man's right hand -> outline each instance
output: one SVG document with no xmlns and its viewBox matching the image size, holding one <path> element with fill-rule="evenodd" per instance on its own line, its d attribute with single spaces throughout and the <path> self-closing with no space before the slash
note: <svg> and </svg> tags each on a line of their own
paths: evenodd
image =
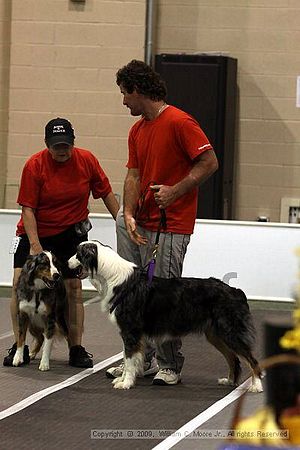
<svg viewBox="0 0 300 450">
<path fill-rule="evenodd" d="M 137 228 L 136 222 L 133 216 L 126 216 L 128 217 L 124 217 L 126 229 L 130 238 L 135 244 L 140 245 L 144 245 L 147 243 L 147 239 L 143 236 L 138 233 Z"/>
</svg>

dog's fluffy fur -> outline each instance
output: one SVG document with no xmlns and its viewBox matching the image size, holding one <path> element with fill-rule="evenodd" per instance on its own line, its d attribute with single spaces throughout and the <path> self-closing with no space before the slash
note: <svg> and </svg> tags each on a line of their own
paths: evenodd
<svg viewBox="0 0 300 450">
<path fill-rule="evenodd" d="M 122 376 L 113 380 L 114 388 L 129 389 L 134 385 L 137 375 L 142 372 L 144 353 L 145 339 L 160 340 L 167 340 L 193 333 L 204 333 L 210 343 L 216 347 L 224 356 L 229 366 L 229 377 L 219 379 L 219 384 L 236 385 L 241 372 L 239 356 L 246 360 L 252 371 L 252 384 L 250 388 L 251 392 L 261 392 L 262 388 L 258 363 L 252 354 L 255 336 L 255 332 L 246 297 L 242 290 L 231 287 L 217 279 L 178 278 L 166 279 L 154 277 L 150 285 L 145 274 L 134 264 L 125 260 L 110 248 L 95 241 L 88 241 L 80 244 L 75 255 L 69 261 L 69 268 L 78 270 L 79 277 L 89 276 L 91 282 L 100 293 L 102 309 L 108 312 L 115 307 L 111 315 L 117 322 L 124 345 L 124 356 L 125 368 Z"/>
<path fill-rule="evenodd" d="M 20 366 L 23 362 L 23 352 L 26 338 L 27 328 L 35 339 L 35 345 L 30 354 L 30 358 L 34 359 L 44 342 L 41 360 L 39 366 L 39 370 L 46 371 L 50 368 L 49 361 L 54 335 L 58 334 L 63 335 L 67 338 L 68 334 L 68 329 L 65 320 L 65 313 L 67 305 L 67 298 L 63 280 L 60 276 L 56 259 L 53 254 L 47 251 L 34 256 L 29 256 L 21 272 L 16 288 L 17 303 L 18 309 L 19 332 L 17 344 L 17 349 L 13 361 L 13 366 Z"/>
</svg>

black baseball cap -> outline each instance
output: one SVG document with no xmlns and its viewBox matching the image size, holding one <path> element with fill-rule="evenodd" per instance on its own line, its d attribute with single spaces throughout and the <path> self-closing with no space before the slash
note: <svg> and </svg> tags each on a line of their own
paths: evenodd
<svg viewBox="0 0 300 450">
<path fill-rule="evenodd" d="M 68 144 L 73 145 L 75 137 L 74 130 L 71 123 L 66 119 L 60 117 L 53 119 L 48 122 L 45 128 L 45 141 L 48 146 L 52 146 L 56 144 L 64 143 Z"/>
</svg>

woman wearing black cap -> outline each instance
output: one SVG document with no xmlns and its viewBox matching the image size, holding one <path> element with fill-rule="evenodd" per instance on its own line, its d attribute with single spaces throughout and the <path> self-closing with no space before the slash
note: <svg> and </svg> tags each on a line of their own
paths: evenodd
<svg viewBox="0 0 300 450">
<path fill-rule="evenodd" d="M 48 122 L 45 128 L 45 141 L 47 148 L 31 156 L 23 168 L 20 188 L 17 202 L 22 206 L 21 220 L 18 222 L 15 243 L 13 288 L 11 303 L 11 315 L 14 333 L 17 341 L 18 331 L 16 293 L 16 286 L 21 270 L 29 254 L 33 255 L 45 250 L 51 250 L 62 264 L 62 271 L 68 296 L 69 304 L 68 320 L 69 324 L 69 343 L 70 347 L 69 364 L 76 367 L 93 367 L 91 356 L 81 345 L 84 316 L 81 282 L 78 278 L 74 278 L 66 263 L 70 257 L 76 253 L 77 245 L 81 242 L 87 240 L 87 233 L 90 228 L 88 217 L 88 201 L 91 193 L 94 199 L 102 198 L 109 212 L 115 218 L 119 208 L 118 203 L 113 193 L 108 179 L 95 156 L 90 151 L 74 147 L 75 137 L 73 127 L 67 119 L 57 118 Z M 3 365 L 11 367 L 16 350 L 16 342 L 3 360 Z M 24 363 L 30 363 L 28 346 L 24 347 Z"/>
</svg>

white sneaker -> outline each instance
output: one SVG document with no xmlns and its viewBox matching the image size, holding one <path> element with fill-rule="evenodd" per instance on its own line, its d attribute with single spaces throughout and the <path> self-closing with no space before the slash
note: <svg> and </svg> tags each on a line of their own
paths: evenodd
<svg viewBox="0 0 300 450">
<path fill-rule="evenodd" d="M 160 369 L 153 379 L 152 384 L 157 385 L 175 385 L 181 382 L 181 374 L 174 371 L 170 369 Z"/>
<path fill-rule="evenodd" d="M 156 374 L 159 370 L 159 369 L 156 358 L 154 357 L 148 362 L 144 361 L 144 372 L 143 376 L 147 376 Z M 114 378 L 121 377 L 123 373 L 124 369 L 124 362 L 122 362 L 119 366 L 111 367 L 110 368 L 106 370 L 106 376 L 109 378 Z"/>
</svg>

